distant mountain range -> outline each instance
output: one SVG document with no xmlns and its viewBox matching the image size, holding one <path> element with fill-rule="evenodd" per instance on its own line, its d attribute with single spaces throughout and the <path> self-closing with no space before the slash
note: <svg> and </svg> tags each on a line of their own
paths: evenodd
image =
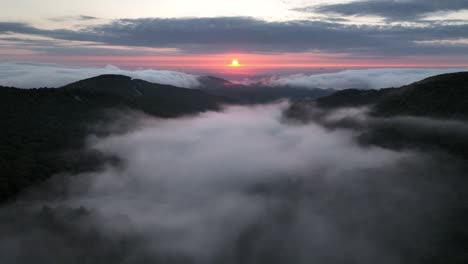
<svg viewBox="0 0 468 264">
<path fill-rule="evenodd" d="M 199 89 L 208 93 L 229 98 L 237 103 L 250 104 L 271 102 L 282 99 L 287 99 L 294 101 L 305 99 L 316 99 L 321 97 L 330 95 L 336 92 L 336 90 L 330 89 L 325 89 L 301 87 L 279 86 L 269 86 L 260 82 L 247 85 L 233 83 L 226 80 L 210 76 L 203 76 L 198 79 L 201 84 Z"/>
<path fill-rule="evenodd" d="M 52 175 L 65 171 L 81 171 L 96 168 L 101 158 L 95 153 L 76 152 L 83 146 L 86 134 L 97 132 L 93 129 L 93 124 L 110 120 L 109 109 L 132 110 L 163 118 L 169 118 L 195 114 L 205 111 L 220 110 L 225 103 L 263 103 L 285 98 L 297 102 L 292 104 L 289 113 L 298 117 L 303 107 L 309 104 L 315 104 L 323 108 L 331 108 L 370 105 L 375 115 L 387 116 L 402 115 L 434 116 L 444 118 L 459 118 L 466 119 L 468 115 L 468 73 L 456 73 L 433 77 L 404 87 L 378 90 L 348 90 L 336 92 L 332 90 L 280 87 L 269 87 L 260 83 L 249 85 L 236 84 L 214 77 L 200 77 L 201 89 L 188 89 L 152 83 L 119 75 L 104 75 L 72 83 L 61 88 L 23 89 L 0 87 L 0 201 L 11 198 L 29 186 L 41 183 Z"/>
</svg>

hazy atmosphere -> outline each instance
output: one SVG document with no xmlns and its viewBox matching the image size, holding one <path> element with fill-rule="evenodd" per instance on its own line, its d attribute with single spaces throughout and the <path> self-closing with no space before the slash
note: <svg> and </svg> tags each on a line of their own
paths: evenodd
<svg viewBox="0 0 468 264">
<path fill-rule="evenodd" d="M 251 0 L 223 1 L 141 0 L 97 1 L 20 0 L 0 2 L 0 264 L 90 263 L 241 264 L 332 264 L 355 263 L 369 264 L 468 263 L 468 194 L 468 2 L 463 0 Z"/>
<path fill-rule="evenodd" d="M 227 262 L 232 263 L 248 262 L 341 263 L 349 259 L 357 259 L 361 263 L 400 263 L 399 246 L 404 246 L 414 254 L 429 254 L 422 241 L 431 246 L 438 246 L 437 230 L 420 232 L 428 226 L 443 227 L 445 219 L 439 216 L 455 198 L 456 194 L 442 179 L 448 173 L 457 181 L 461 180 L 466 166 L 456 159 L 448 162 L 443 154 L 405 150 L 395 151 L 377 147 L 359 145 L 354 139 L 360 131 L 352 129 L 326 129 L 324 125 L 338 125 L 344 119 L 363 124 L 383 122 L 366 116 L 366 109 L 349 109 L 324 114 L 323 119 L 306 124 L 297 124 L 284 119 L 281 112 L 289 105 L 281 104 L 251 107 L 230 107 L 222 113 L 208 112 L 197 117 L 174 120 L 160 120 L 137 114 L 127 114 L 120 118 L 133 120 L 133 129 L 117 136 L 88 138 L 88 147 L 121 160 L 118 165 L 108 164 L 96 172 L 70 176 L 67 182 L 52 183 L 68 190 L 70 197 L 41 201 L 33 195 L 33 207 L 27 210 L 39 210 L 38 222 L 29 223 L 24 233 L 14 232 L 18 222 L 8 222 L 9 216 L 1 215 L 3 228 L 0 249 L 6 263 L 46 262 L 50 253 L 48 247 L 60 251 L 58 261 L 72 263 L 91 247 L 93 256 L 104 261 L 116 258 L 133 263 L 142 263 L 146 260 L 177 262 L 187 259 L 197 263 Z M 447 131 L 446 138 L 454 135 L 452 128 L 459 125 L 466 141 L 468 126 L 464 124 L 448 124 L 434 120 L 414 119 L 411 124 L 428 123 L 434 128 Z M 49 216 L 59 222 L 60 229 L 50 229 L 42 224 Z M 411 127 L 404 127 L 405 120 L 392 119 L 387 121 L 410 131 Z M 87 212 L 68 212 L 69 208 L 86 208 Z M 25 200 L 15 206 L 31 206 L 31 200 Z M 416 183 L 422 178 L 434 179 L 421 185 Z M 40 208 L 45 205 L 57 208 L 50 212 Z M 6 207 L 7 215 L 19 209 Z M 387 245 L 395 239 L 398 244 L 394 246 Z M 409 231 L 412 237 L 400 236 Z M 118 242 L 117 248 L 107 246 Z"/>
</svg>

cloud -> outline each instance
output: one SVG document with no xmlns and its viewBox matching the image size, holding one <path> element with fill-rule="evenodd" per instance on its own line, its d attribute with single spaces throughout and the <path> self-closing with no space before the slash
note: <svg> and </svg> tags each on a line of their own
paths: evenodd
<svg viewBox="0 0 468 264">
<path fill-rule="evenodd" d="M 151 82 L 170 85 L 187 88 L 196 88 L 199 84 L 197 76 L 179 72 L 162 70 L 143 69 L 141 70 L 124 70 L 111 65 L 104 67 L 72 67 L 54 64 L 37 63 L 27 62 L 4 62 L 0 64 L 0 85 L 5 86 L 24 88 L 55 87 L 60 87 L 73 82 L 92 77 L 104 74 L 117 74 L 129 76 L 133 78 L 140 79 Z"/>
<path fill-rule="evenodd" d="M 79 15 L 77 16 L 65 16 L 49 18 L 50 21 L 57 22 L 74 21 L 87 21 L 96 20 L 99 18 L 92 16 L 83 15 Z"/>
<path fill-rule="evenodd" d="M 374 89 L 394 87 L 400 87 L 435 75 L 454 72 L 467 71 L 468 69 L 404 69 L 395 69 L 389 68 L 387 69 L 346 70 L 334 73 L 316 74 L 312 75 L 298 74 L 280 77 L 275 77 L 263 80 L 267 84 L 275 86 L 285 86 L 300 87 L 319 88 L 328 89 L 326 88 L 340 89 L 338 90 L 351 88 L 364 89 Z"/>
<path fill-rule="evenodd" d="M 362 16 L 380 16 L 392 21 L 411 21 L 420 19 L 432 13 L 466 10 L 468 9 L 468 2 L 463 0 L 443 1 L 445 0 L 366 0 L 362 1 L 354 1 L 347 3 L 329 4 L 296 9 L 294 10 L 309 12 L 332 13 L 351 16 L 355 15 Z"/>
<path fill-rule="evenodd" d="M 81 20 L 94 20 L 98 19 L 97 17 L 84 15 L 81 15 L 77 17 Z"/>
<path fill-rule="evenodd" d="M 374 146 L 361 146 L 355 140 L 360 131 L 339 128 L 330 130 L 314 122 L 303 125 L 293 125 L 283 119 L 283 111 L 289 105 L 281 104 L 253 107 L 229 107 L 223 112 L 208 112 L 192 118 L 163 120 L 142 116 L 137 120 L 133 130 L 123 134 L 89 138 L 89 147 L 121 161 L 108 164 L 102 170 L 68 177 L 68 196 L 53 201 L 25 200 L 0 212 L 0 252 L 8 255 L 4 262 L 18 264 L 56 260 L 65 264 L 84 256 L 89 263 L 138 263 L 159 262 L 182 263 L 339 263 L 357 260 L 361 263 L 382 263 L 411 262 L 412 258 L 438 254 L 440 236 L 448 225 L 439 219 L 444 214 L 457 185 L 446 182 L 448 175 L 465 175 L 463 170 L 458 171 L 456 163 L 449 160 L 440 161 L 435 153 L 424 154 L 412 151 L 396 151 Z M 330 112 L 329 121 L 355 116 L 364 117 L 365 111 Z M 49 206 L 31 215 L 42 203 Z M 20 209 L 23 202 L 27 209 Z M 405 255 L 408 249 L 412 256 Z"/>
<path fill-rule="evenodd" d="M 60 29 L 52 30 L 40 29 L 27 24 L 0 22 L 0 33 L 11 33 L 26 34 L 70 41 L 82 41 L 100 43 L 117 46 L 162 48 L 176 48 L 187 53 L 217 53 L 237 51 L 248 52 L 304 52 L 308 51 L 339 52 L 357 56 L 362 54 L 383 56 L 406 55 L 459 55 L 466 54 L 468 47 L 464 46 L 448 48 L 444 45 L 420 45 L 421 41 L 458 39 L 468 37 L 468 24 L 451 24 L 422 22 L 418 25 L 389 25 L 385 26 L 365 25 L 351 25 L 342 23 L 304 20 L 281 22 L 272 22 L 246 17 L 217 17 L 215 18 L 175 18 L 167 19 L 157 18 L 123 19 L 114 20 L 108 23 L 92 25 L 80 30 Z"/>
</svg>

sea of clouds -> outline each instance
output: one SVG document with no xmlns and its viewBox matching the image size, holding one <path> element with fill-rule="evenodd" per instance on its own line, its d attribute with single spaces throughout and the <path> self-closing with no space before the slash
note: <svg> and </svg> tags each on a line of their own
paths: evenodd
<svg viewBox="0 0 468 264">
<path fill-rule="evenodd" d="M 199 76 L 192 74 L 174 71 L 147 69 L 138 69 L 128 70 L 109 65 L 105 67 L 76 67 L 54 64 L 31 62 L 0 62 L 0 85 L 23 88 L 58 87 L 80 80 L 104 74 L 120 74 L 147 81 L 187 88 L 195 88 L 200 87 Z M 259 81 L 270 86 L 286 86 L 306 88 L 321 88 L 326 89 L 331 88 L 339 90 L 348 88 L 369 89 L 375 89 L 393 87 L 398 87 L 412 83 L 434 75 L 453 72 L 467 71 L 467 68 L 421 69 L 406 68 L 402 69 L 388 68 L 384 69 L 354 69 L 330 73 L 312 74 L 297 74 L 264 78 Z M 260 80 L 249 80 L 254 83 Z"/>
<path fill-rule="evenodd" d="M 395 149 L 360 143 L 357 139 L 372 124 L 381 122 L 367 115 L 366 108 L 310 113 L 321 118 L 299 122 L 284 115 L 288 102 L 254 107 L 231 106 L 220 112 L 207 112 L 194 117 L 175 119 L 160 119 L 132 113 L 116 115 L 116 123 L 133 119 L 133 128 L 124 132 L 105 136 L 90 135 L 87 147 L 113 159 L 94 172 L 57 176 L 50 184 L 66 185 L 66 194 L 56 199 L 26 198 L 3 208 L 0 214 L 0 254 L 4 264 L 47 263 L 52 259 L 60 263 L 190 263 L 360 263 L 408 263 L 438 247 L 438 233 L 445 228 L 443 218 L 455 192 L 449 178 L 464 174 L 455 158 L 440 158 L 437 151 L 423 153 L 415 149 Z M 448 131 L 457 124 L 422 120 L 424 124 Z M 407 129 L 410 134 L 420 120 L 415 118 Z M 394 128 L 404 121 L 395 118 L 390 126 Z M 340 126 L 351 121 L 353 126 Z M 422 129 L 426 134 L 432 130 Z"/>
</svg>

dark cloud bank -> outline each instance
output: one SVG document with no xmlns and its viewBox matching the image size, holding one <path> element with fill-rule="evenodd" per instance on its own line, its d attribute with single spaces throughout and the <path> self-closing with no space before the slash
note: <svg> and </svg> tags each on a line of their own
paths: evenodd
<svg viewBox="0 0 468 264">
<path fill-rule="evenodd" d="M 336 13 L 344 15 L 353 15 L 366 16 L 371 15 L 383 17 L 391 21 L 414 21 L 428 16 L 432 13 L 444 13 L 464 10 L 468 10 L 468 2 L 464 0 L 380 0 L 362 0 L 360 1 L 353 1 L 348 3 L 332 4 L 328 4 L 317 6 L 295 9 L 299 11 L 310 12 Z"/>
<path fill-rule="evenodd" d="M 468 37 L 468 24 L 450 24 L 439 22 L 425 22 L 421 21 L 419 25 L 351 25 L 335 22 L 304 20 L 281 22 L 270 22 L 258 19 L 246 17 L 217 17 L 215 18 L 175 18 L 167 19 L 157 18 L 123 19 L 114 20 L 108 23 L 93 25 L 80 30 L 59 29 L 55 30 L 41 29 L 28 24 L 7 22 L 0 22 L 0 33 L 16 33 L 43 36 L 59 40 L 96 42 L 111 45 L 145 47 L 168 47 L 177 48 L 188 53 L 215 53 L 236 51 L 251 52 L 297 52 L 312 51 L 341 52 L 358 56 L 367 55 L 378 56 L 413 55 L 452 55 L 457 54 L 464 55 L 467 51 L 466 45 L 451 45 L 449 49 L 443 44 L 424 45 L 417 42 L 437 40 L 458 40 Z M 69 49 L 64 50 L 59 46 L 57 50 L 49 49 L 50 54 L 61 52 L 68 55 L 73 54 L 73 48 L 80 49 L 76 44 Z M 333 9 L 333 6 L 325 6 L 321 9 Z M 44 47 L 37 51 L 45 52 Z"/>
<path fill-rule="evenodd" d="M 228 107 L 222 112 L 208 112 L 192 118 L 161 120 L 138 114 L 124 115 L 116 123 L 132 120 L 133 130 L 104 137 L 89 136 L 89 147 L 114 159 L 96 172 L 58 177 L 50 184 L 60 193 L 58 198 L 41 196 L 41 191 L 33 192 L 13 205 L 5 206 L 0 213 L 0 254 L 4 263 L 243 263 L 437 263 L 458 252 L 456 247 L 451 247 L 452 226 L 457 226 L 453 208 L 458 206 L 465 186 L 461 184 L 465 164 L 441 149 L 424 150 L 408 147 L 384 147 L 361 140 L 363 135 L 385 123 L 420 138 L 436 129 L 447 139 L 456 135 L 466 140 L 467 125 L 463 123 L 414 118 L 409 123 L 405 118 L 385 119 L 370 117 L 365 108 L 328 111 L 309 108 L 307 122 L 299 122 L 284 116 L 287 103 L 253 107 Z"/>
</svg>

